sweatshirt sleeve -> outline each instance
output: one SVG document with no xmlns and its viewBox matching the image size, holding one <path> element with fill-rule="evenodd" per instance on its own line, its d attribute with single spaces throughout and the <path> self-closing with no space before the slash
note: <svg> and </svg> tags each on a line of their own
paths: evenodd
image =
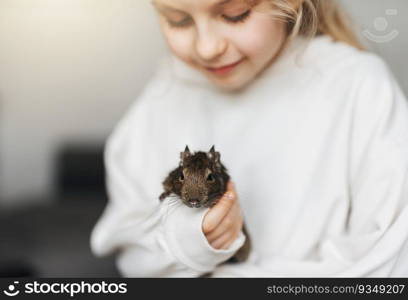
<svg viewBox="0 0 408 300">
<path fill-rule="evenodd" d="M 356 72 L 356 88 L 352 91 L 353 113 L 349 146 L 349 182 L 350 208 L 344 232 L 323 238 L 318 246 L 318 259 L 292 260 L 285 257 L 272 257 L 270 262 L 261 266 L 249 262 L 240 266 L 221 266 L 214 276 L 250 276 L 261 277 L 266 276 L 335 277 L 408 277 L 408 108 L 407 101 L 397 83 L 382 60 L 370 55 Z"/>
<path fill-rule="evenodd" d="M 126 277 L 192 277 L 213 271 L 218 264 L 228 259 L 243 245 L 245 238 L 242 232 L 229 249 L 223 250 L 214 249 L 207 241 L 201 229 L 202 221 L 207 209 L 191 209 L 177 202 L 164 200 L 161 204 L 158 198 L 161 192 L 161 180 L 151 180 L 159 176 L 149 176 L 154 171 L 145 156 L 159 157 L 165 149 L 158 147 L 149 135 L 149 131 L 152 114 L 158 113 L 151 104 L 166 92 L 163 83 L 166 79 L 159 77 L 151 81 L 142 95 L 118 124 L 106 143 L 105 152 L 106 181 L 109 201 L 102 215 L 93 229 L 91 236 L 91 248 L 93 253 L 98 256 L 102 256 L 114 253 L 117 257 L 117 266 L 121 274 Z"/>
</svg>

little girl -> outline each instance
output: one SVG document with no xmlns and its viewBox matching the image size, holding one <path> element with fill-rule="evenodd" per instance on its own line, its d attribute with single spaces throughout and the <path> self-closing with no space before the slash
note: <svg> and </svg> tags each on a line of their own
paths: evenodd
<svg viewBox="0 0 408 300">
<path fill-rule="evenodd" d="M 116 252 L 118 268 L 123 276 L 138 277 L 196 277 L 209 272 L 214 276 L 271 277 L 317 277 L 340 276 L 365 277 L 408 276 L 408 115 L 407 101 L 385 63 L 375 55 L 364 51 L 347 25 L 348 21 L 333 0 L 153 0 L 153 7 L 158 12 L 161 28 L 171 53 L 139 98 L 120 122 L 107 142 L 105 156 L 109 202 L 91 237 L 92 251 L 99 256 Z M 163 190 L 161 183 L 170 170 L 178 165 L 180 153 L 187 144 L 192 151 L 208 151 L 214 144 L 232 178 L 227 192 L 212 209 L 189 208 L 177 201 L 159 203 L 158 197 Z M 252 252 L 246 263 L 224 264 L 243 244 L 246 239 L 241 230 L 244 218 L 252 241 Z"/>
</svg>

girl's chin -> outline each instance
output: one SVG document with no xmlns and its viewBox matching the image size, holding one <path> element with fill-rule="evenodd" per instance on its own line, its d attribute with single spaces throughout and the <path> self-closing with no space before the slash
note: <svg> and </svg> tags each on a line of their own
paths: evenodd
<svg viewBox="0 0 408 300">
<path fill-rule="evenodd" d="M 231 92 L 238 91 L 244 88 L 251 82 L 253 78 L 249 76 L 234 76 L 230 78 L 222 78 L 224 79 L 210 77 L 210 81 L 217 87 L 225 91 Z"/>
</svg>

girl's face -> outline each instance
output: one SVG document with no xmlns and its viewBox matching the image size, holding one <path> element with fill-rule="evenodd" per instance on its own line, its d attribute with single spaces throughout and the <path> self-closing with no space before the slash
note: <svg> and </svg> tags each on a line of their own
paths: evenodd
<svg viewBox="0 0 408 300">
<path fill-rule="evenodd" d="M 231 90 L 240 89 L 250 82 L 270 64 L 278 54 L 284 43 L 286 36 L 284 23 L 264 12 L 270 5 L 267 0 L 152 0 L 160 15 L 160 24 L 165 37 L 172 52 L 189 65 L 203 73 L 214 83 L 222 89 Z"/>
</svg>

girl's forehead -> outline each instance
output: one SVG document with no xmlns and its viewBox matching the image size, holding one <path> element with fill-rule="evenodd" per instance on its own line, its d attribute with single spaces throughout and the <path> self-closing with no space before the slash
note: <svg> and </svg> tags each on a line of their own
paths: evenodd
<svg viewBox="0 0 408 300">
<path fill-rule="evenodd" d="M 203 8 L 210 8 L 208 9 L 216 8 L 228 5 L 240 4 L 244 3 L 245 4 L 250 4 L 258 1 L 254 0 L 152 0 L 152 3 L 156 6 L 163 8 L 172 8 L 176 9 L 189 8 L 196 8 L 194 9 Z"/>
</svg>

